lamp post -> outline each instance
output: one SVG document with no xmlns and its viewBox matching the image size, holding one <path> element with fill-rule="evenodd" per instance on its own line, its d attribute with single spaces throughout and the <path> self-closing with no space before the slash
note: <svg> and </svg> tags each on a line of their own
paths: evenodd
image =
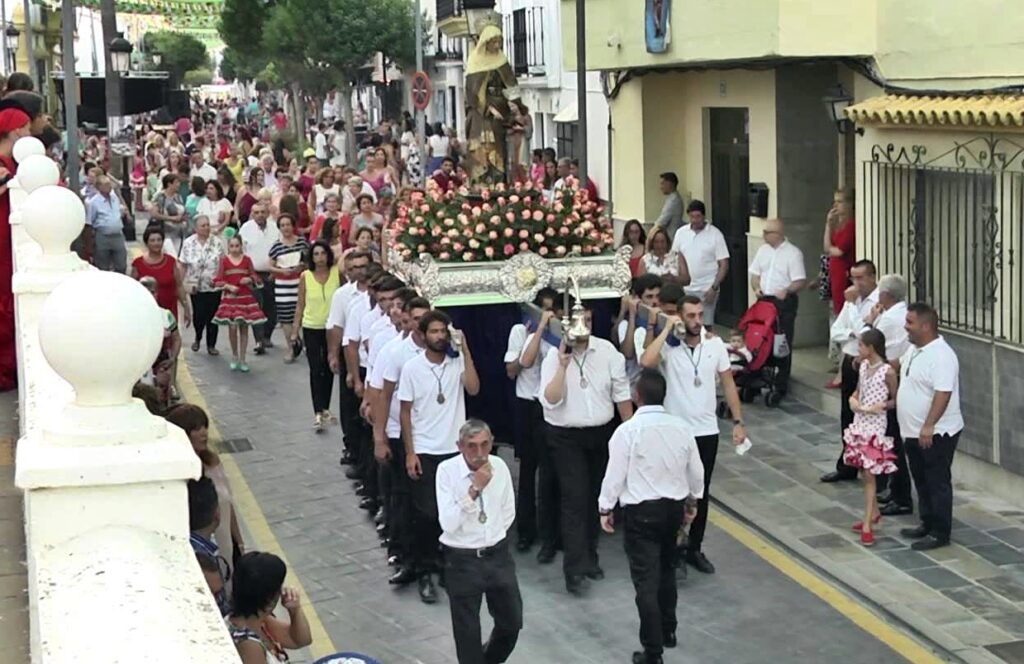
<svg viewBox="0 0 1024 664">
<path fill-rule="evenodd" d="M 11 23 L 9 23 L 4 31 L 5 40 L 5 49 L 8 54 L 10 66 L 8 71 L 12 72 L 16 71 L 16 53 L 21 32 Z"/>
<path fill-rule="evenodd" d="M 118 32 L 116 37 L 110 41 L 108 46 L 113 72 L 118 77 L 117 86 L 120 91 L 117 121 L 115 124 L 113 117 L 108 118 L 108 140 L 112 153 L 115 149 L 115 140 L 117 133 L 124 130 L 127 125 L 125 116 L 123 80 L 127 77 L 131 64 L 131 55 L 134 49 L 133 45 L 124 37 L 123 33 Z M 119 151 L 121 158 L 121 195 L 123 204 L 131 211 L 132 195 L 129 182 L 130 178 L 129 159 L 132 142 L 130 142 L 127 150 L 123 149 Z"/>
</svg>

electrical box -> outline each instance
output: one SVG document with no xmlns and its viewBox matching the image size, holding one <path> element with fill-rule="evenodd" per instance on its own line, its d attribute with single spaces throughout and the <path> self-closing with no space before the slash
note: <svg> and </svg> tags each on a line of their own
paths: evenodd
<svg viewBox="0 0 1024 664">
<path fill-rule="evenodd" d="M 749 215 L 753 217 L 763 218 L 767 218 L 769 206 L 769 187 L 764 183 L 757 182 L 749 184 L 748 192 L 749 208 Z"/>
</svg>

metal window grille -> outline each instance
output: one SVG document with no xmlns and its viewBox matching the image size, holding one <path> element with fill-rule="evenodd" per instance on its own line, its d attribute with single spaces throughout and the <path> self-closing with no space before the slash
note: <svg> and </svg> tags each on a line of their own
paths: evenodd
<svg viewBox="0 0 1024 664">
<path fill-rule="evenodd" d="M 578 121 L 571 123 L 555 123 L 556 131 L 556 149 L 558 156 L 573 159 L 577 157 L 575 148 L 578 142 L 578 132 L 579 134 Z"/>
</svg>

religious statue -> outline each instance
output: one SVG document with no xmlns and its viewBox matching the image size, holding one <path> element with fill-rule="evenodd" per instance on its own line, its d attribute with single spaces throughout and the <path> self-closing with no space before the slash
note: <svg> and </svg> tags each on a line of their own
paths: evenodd
<svg viewBox="0 0 1024 664">
<path fill-rule="evenodd" d="M 471 181 L 477 184 L 493 184 L 506 181 L 508 146 L 507 130 L 514 124 L 509 102 L 514 102 L 521 107 L 516 77 L 502 49 L 502 34 L 498 27 L 492 24 L 483 28 L 477 43 L 468 60 L 466 79 L 466 101 L 469 172 Z"/>
</svg>

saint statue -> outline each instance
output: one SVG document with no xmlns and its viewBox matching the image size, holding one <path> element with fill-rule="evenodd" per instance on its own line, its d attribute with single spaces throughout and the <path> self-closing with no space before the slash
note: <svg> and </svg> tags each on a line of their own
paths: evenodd
<svg viewBox="0 0 1024 664">
<path fill-rule="evenodd" d="M 468 59 L 466 79 L 466 101 L 469 172 L 472 183 L 480 184 L 493 184 L 506 181 L 508 139 L 507 130 L 512 123 L 509 101 L 515 102 L 521 107 L 516 77 L 502 49 L 502 32 L 496 25 L 487 25 L 481 32 L 477 43 Z"/>
</svg>

